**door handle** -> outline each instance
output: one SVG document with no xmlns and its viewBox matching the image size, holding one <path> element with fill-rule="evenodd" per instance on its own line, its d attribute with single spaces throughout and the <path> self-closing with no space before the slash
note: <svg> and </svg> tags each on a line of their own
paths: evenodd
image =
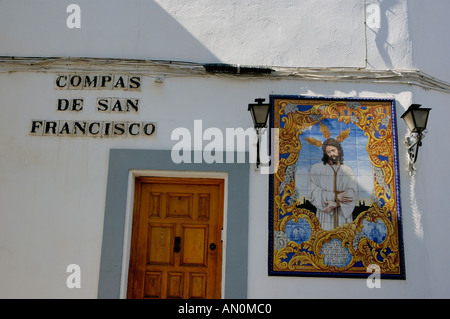
<svg viewBox="0 0 450 319">
<path fill-rule="evenodd" d="M 216 244 L 215 243 L 211 243 L 209 246 L 210 250 L 215 250 L 216 248 Z"/>
<path fill-rule="evenodd" d="M 180 250 L 180 246 L 181 238 L 179 237 L 175 237 L 174 246 L 174 252 L 179 252 Z"/>
</svg>

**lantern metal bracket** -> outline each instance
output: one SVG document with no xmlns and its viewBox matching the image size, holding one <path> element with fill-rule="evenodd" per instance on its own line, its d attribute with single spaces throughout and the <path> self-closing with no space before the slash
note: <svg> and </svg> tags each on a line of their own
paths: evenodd
<svg viewBox="0 0 450 319">
<path fill-rule="evenodd" d="M 425 137 L 424 132 L 426 133 L 426 131 L 424 131 L 420 133 L 411 133 L 411 135 L 406 137 L 405 142 L 408 152 L 410 163 L 414 164 L 416 162 L 419 148 L 422 146 L 422 141 Z"/>
</svg>

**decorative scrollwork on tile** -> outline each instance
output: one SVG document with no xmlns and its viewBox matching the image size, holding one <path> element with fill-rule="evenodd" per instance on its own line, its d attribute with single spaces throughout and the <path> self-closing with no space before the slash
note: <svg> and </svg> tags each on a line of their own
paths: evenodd
<svg viewBox="0 0 450 319">
<path fill-rule="evenodd" d="M 271 223 L 273 241 L 272 272 L 277 273 L 299 275 L 311 273 L 318 274 L 364 274 L 370 264 L 378 264 L 383 274 L 392 275 L 403 278 L 403 267 L 398 196 L 397 161 L 394 145 L 395 133 L 392 121 L 393 102 L 389 100 L 350 100 L 303 98 L 281 98 L 273 98 L 274 118 L 274 127 L 279 129 L 279 169 L 273 176 Z M 340 143 L 356 130 L 368 140 L 363 149 L 369 161 L 372 176 L 365 177 L 373 180 L 372 202 L 356 215 L 352 221 L 327 230 L 322 228 L 319 220 L 312 207 L 302 208 L 296 183 L 300 184 L 298 178 L 308 179 L 308 175 L 296 175 L 298 161 L 309 157 L 307 147 L 321 147 L 323 139 L 333 137 Z M 325 124 L 325 119 L 338 123 L 341 131 L 331 131 Z M 323 136 L 307 136 L 316 125 Z M 356 160 L 352 165 L 359 166 Z"/>
</svg>

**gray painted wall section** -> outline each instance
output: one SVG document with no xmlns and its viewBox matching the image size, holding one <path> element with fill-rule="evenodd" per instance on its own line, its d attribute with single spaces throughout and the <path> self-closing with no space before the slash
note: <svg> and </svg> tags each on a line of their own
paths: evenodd
<svg viewBox="0 0 450 319">
<path fill-rule="evenodd" d="M 110 150 L 102 248 L 98 292 L 98 298 L 120 298 L 120 285 L 122 269 L 123 250 L 125 229 L 128 178 L 130 170 L 159 170 L 182 171 L 222 172 L 228 173 L 227 230 L 226 256 L 224 260 L 226 264 L 225 285 L 225 299 L 247 299 L 247 270 L 248 248 L 248 217 L 249 185 L 249 168 L 248 153 L 245 153 L 245 163 L 186 163 L 176 164 L 171 160 L 171 150 L 139 150 L 113 149 Z M 237 153 L 233 153 L 236 162 L 238 158 Z"/>
</svg>

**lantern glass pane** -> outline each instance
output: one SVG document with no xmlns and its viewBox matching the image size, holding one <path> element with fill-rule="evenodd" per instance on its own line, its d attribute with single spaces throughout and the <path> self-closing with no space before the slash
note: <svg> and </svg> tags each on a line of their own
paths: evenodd
<svg viewBox="0 0 450 319">
<path fill-rule="evenodd" d="M 411 132 L 415 132 L 415 124 L 413 114 L 411 111 L 407 111 L 402 117 L 407 125 Z"/>
<path fill-rule="evenodd" d="M 264 104 L 262 105 L 254 105 L 253 108 L 253 112 L 255 124 L 257 126 L 265 126 L 267 119 L 269 110 L 269 106 L 268 104 Z"/>
<path fill-rule="evenodd" d="M 416 109 L 418 110 L 413 110 L 414 114 L 415 121 L 417 129 L 422 130 L 424 130 L 426 127 L 428 115 L 428 110 L 424 109 Z"/>
</svg>

